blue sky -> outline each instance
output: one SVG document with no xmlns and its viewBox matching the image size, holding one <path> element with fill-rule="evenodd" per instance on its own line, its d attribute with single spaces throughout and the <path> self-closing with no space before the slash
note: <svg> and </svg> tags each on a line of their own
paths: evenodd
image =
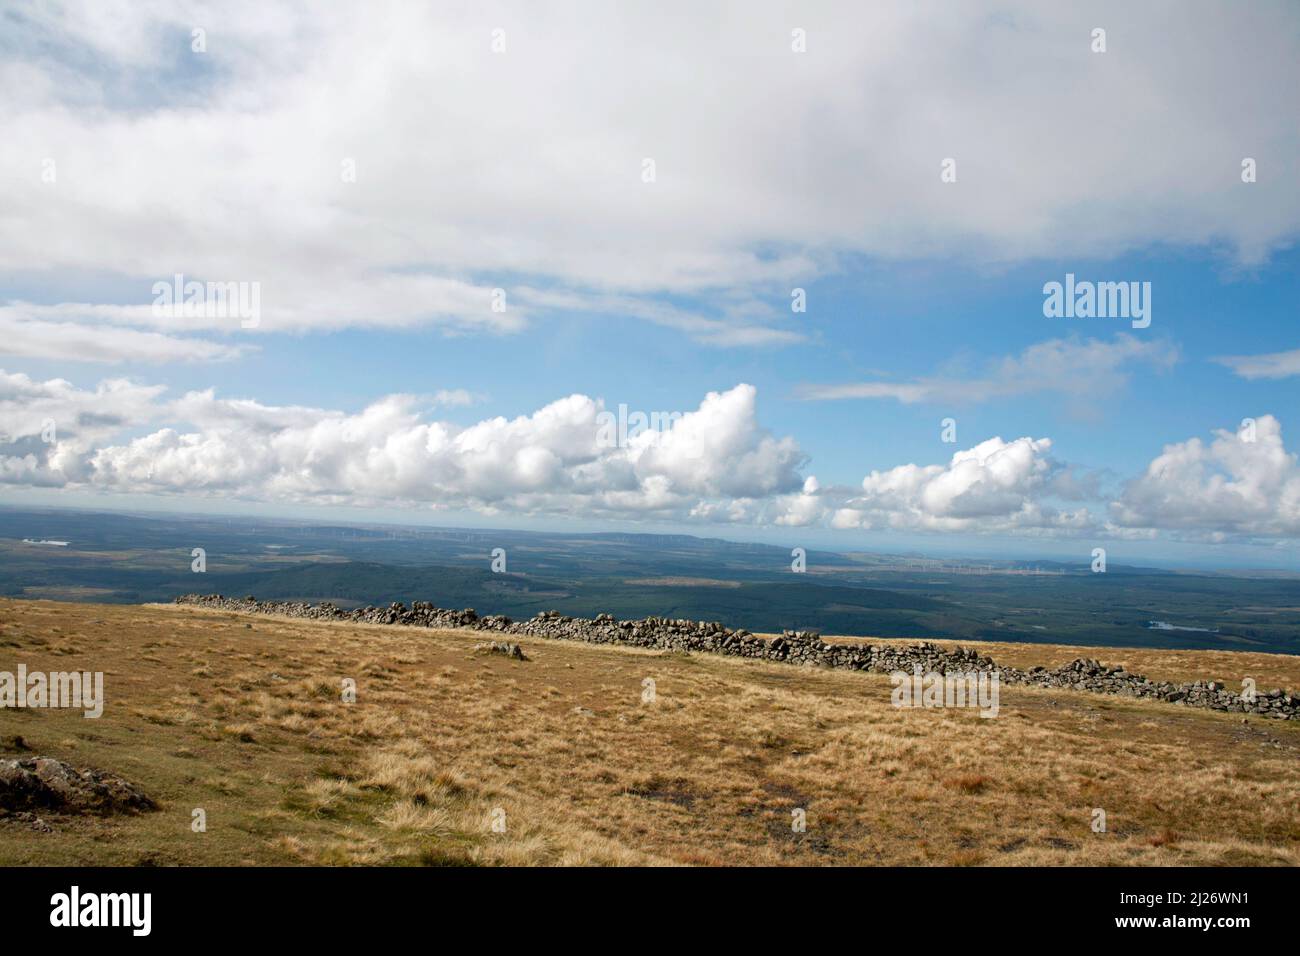
<svg viewBox="0 0 1300 956">
<path fill-rule="evenodd" d="M 346 331 L 320 336 L 268 336 L 253 357 L 220 367 L 210 380 L 227 396 L 255 396 L 271 405 L 320 404 L 355 412 L 385 392 L 429 393 L 441 389 L 464 389 L 483 399 L 445 415 L 466 426 L 488 415 L 522 416 L 572 390 L 642 409 L 686 410 L 697 405 L 704 392 L 748 382 L 758 386 L 764 424 L 779 433 L 796 433 L 820 477 L 846 483 L 902 460 L 931 462 L 952 452 L 940 442 L 940 420 L 952 414 L 971 435 L 1052 435 L 1072 461 L 1101 463 L 1126 476 L 1142 468 L 1162 445 L 1236 424 L 1249 415 L 1285 409 L 1300 397 L 1295 379 L 1246 381 L 1212 360 L 1216 356 L 1284 351 L 1297 345 L 1298 255 L 1293 249 L 1247 274 L 1230 273 L 1208 256 L 1127 255 L 1111 262 L 1037 263 L 994 275 L 952 270 L 943 263 L 912 264 L 899 276 L 835 276 L 808 284 L 809 312 L 787 321 L 810 339 L 804 344 L 739 351 L 691 345 L 672 332 L 612 315 L 545 315 L 519 334 L 490 337 L 447 337 L 439 331 Z M 889 400 L 802 401 L 796 390 L 802 383 L 905 380 L 933 374 L 963 356 L 975 367 L 1051 338 L 1109 339 L 1130 329 L 1122 319 L 1045 319 L 1041 285 L 1071 271 L 1083 276 L 1137 278 L 1153 282 L 1154 317 L 1144 337 L 1170 342 L 1181 352 L 1175 371 L 1128 374 L 1124 387 L 1090 397 L 1087 412 L 1072 410 L 1064 399 L 901 403 Z M 179 367 L 159 376 L 146 366 L 121 370 L 181 390 L 194 387 L 194 369 Z M 52 362 L 41 374 L 60 374 Z"/>
<path fill-rule="evenodd" d="M 1126 560 L 1296 567 L 1300 517 L 1297 422 L 1297 126 L 1281 89 L 1295 89 L 1300 20 L 1292 6 L 1260 3 L 1247 16 L 1210 4 L 1172 36 L 1160 24 L 1178 10 L 1102 5 L 1089 15 L 1001 3 L 966 7 L 941 31 L 910 5 L 824 7 L 806 16 L 763 5 L 676 12 L 665 24 L 639 8 L 541 16 L 518 4 L 455 13 L 382 5 L 364 22 L 341 10 L 303 23 L 291 7 L 197 5 L 180 13 L 75 6 L 10 17 L 0 106 L 11 132 L 0 165 L 14 213 L 0 227 L 1 501 L 386 518 L 444 524 L 669 530 L 835 547 L 1083 556 L 1100 544 Z M 257 283 L 263 304 L 258 326 L 157 314 L 151 287 L 178 272 L 202 281 Z M 1046 318 L 1043 286 L 1070 273 L 1080 280 L 1151 283 L 1151 325 L 1138 330 L 1125 318 Z M 620 405 L 687 416 L 676 437 L 607 448 L 592 439 L 591 418 Z M 874 390 L 878 397 L 824 398 L 833 387 Z M 1267 357 L 1268 376 L 1223 356 Z M 59 443 L 37 440 L 47 418 L 62 424 Z M 793 288 L 806 290 L 807 312 L 790 311 Z M 1257 181 L 1242 182 L 1243 157 L 1259 163 Z M 1108 49 L 1097 51 L 1094 21 L 1106 23 Z M 1244 418 L 1259 421 L 1259 438 L 1237 434 Z M 957 441 L 941 441 L 941 420 L 952 417 Z M 956 182 L 940 178 L 947 157 L 956 157 Z"/>
</svg>

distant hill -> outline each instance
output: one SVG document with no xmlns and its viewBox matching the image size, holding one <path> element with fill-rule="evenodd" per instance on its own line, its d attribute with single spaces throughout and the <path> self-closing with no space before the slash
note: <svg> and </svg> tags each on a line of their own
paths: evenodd
<svg viewBox="0 0 1300 956">
<path fill-rule="evenodd" d="M 1178 572 L 1111 564 L 1106 574 L 1092 574 L 1085 563 L 934 559 L 916 556 L 808 551 L 806 573 L 793 573 L 787 548 L 688 536 L 629 533 L 573 534 L 470 529 L 403 528 L 184 516 L 149 516 L 0 508 L 0 596 L 128 603 L 163 601 L 195 591 L 285 600 L 332 600 L 343 605 L 420 601 L 524 618 L 549 608 L 580 617 L 608 611 L 622 617 L 664 616 L 714 620 L 764 633 L 792 627 L 846 635 L 1164 648 L 1213 648 L 1300 653 L 1300 581 L 1293 576 Z M 507 554 L 507 574 L 491 572 L 492 552 L 499 547 Z M 190 570 L 194 548 L 204 549 L 207 570 L 201 577 Z M 24 539 L 68 541 L 67 548 L 24 543 Z M 1152 621 L 1166 622 L 1172 629 L 1152 629 Z"/>
</svg>

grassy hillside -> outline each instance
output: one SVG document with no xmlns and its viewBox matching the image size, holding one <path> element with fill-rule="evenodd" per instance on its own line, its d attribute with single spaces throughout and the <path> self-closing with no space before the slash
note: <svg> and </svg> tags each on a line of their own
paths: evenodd
<svg viewBox="0 0 1300 956">
<path fill-rule="evenodd" d="M 162 810 L 136 817 L 50 819 L 52 833 L 0 821 L 0 864 L 293 864 L 722 864 L 1300 864 L 1300 727 L 1157 704 L 1066 692 L 1003 689 L 1000 716 L 987 721 L 968 711 L 894 709 L 887 676 L 814 670 L 754 661 L 539 641 L 525 643 L 527 662 L 474 652 L 483 635 L 239 616 L 197 609 L 0 600 L 0 669 L 104 670 L 108 704 L 98 721 L 64 711 L 0 710 L 0 742 L 20 735 L 29 751 L 122 774 L 160 802 Z M 1159 679 L 1255 674 L 1263 685 L 1300 686 L 1300 660 L 1277 655 L 1130 650 L 1088 653 Z M 1080 648 L 1016 645 L 993 650 L 1018 655 L 1012 664 L 1054 666 L 1080 654 Z M 356 703 L 339 699 L 344 676 L 357 681 Z M 1108 833 L 1091 831 L 1093 809 L 1106 810 Z M 207 812 L 207 833 L 191 831 L 193 809 Z M 791 829 L 793 810 L 806 812 L 806 832 Z M 655 700 L 643 700 L 647 678 L 654 680 Z"/>
</svg>

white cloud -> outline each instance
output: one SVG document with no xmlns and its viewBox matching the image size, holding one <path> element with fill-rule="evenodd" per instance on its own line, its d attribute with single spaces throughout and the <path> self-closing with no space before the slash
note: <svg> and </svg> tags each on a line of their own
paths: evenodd
<svg viewBox="0 0 1300 956">
<path fill-rule="evenodd" d="M 1049 456 L 1051 440 L 1025 437 L 1008 442 L 996 437 L 953 455 L 948 465 L 903 465 L 884 471 L 873 471 L 863 480 L 861 493 L 837 507 L 832 517 L 832 527 L 941 531 L 1010 531 L 1057 526 L 1066 528 L 1079 524 L 1082 515 L 1059 514 L 1038 501 L 1047 492 L 1054 465 Z"/>
<path fill-rule="evenodd" d="M 454 406 L 463 406 L 473 404 L 480 398 L 464 389 L 454 389 L 448 390 L 444 389 L 437 391 L 433 397 L 433 403 L 437 405 Z"/>
<path fill-rule="evenodd" d="M 1111 340 L 1068 338 L 1053 339 L 1032 345 L 1016 356 L 1008 356 L 988 364 L 981 374 L 969 377 L 957 372 L 901 383 L 876 381 L 838 385 L 804 385 L 797 392 L 806 400 L 891 399 L 904 403 L 975 403 L 1035 393 L 1060 393 L 1081 404 L 1110 395 L 1127 385 L 1129 368 L 1144 364 L 1160 371 L 1170 368 L 1178 359 L 1178 349 L 1164 340 L 1142 340 L 1123 332 Z"/>
<path fill-rule="evenodd" d="M 36 384 L 22 376 L 5 376 L 6 391 L 0 394 L 0 421 L 14 423 L 13 435 L 35 435 L 44 416 L 75 424 L 32 461 L 24 453 L 5 456 L 0 476 L 13 483 L 61 484 L 120 492 L 222 496 L 277 501 L 425 506 L 532 514 L 600 515 L 630 517 L 685 517 L 694 510 L 725 507 L 734 515 L 738 503 L 800 488 L 803 456 L 793 439 L 770 436 L 757 422 L 755 388 L 745 385 L 707 395 L 696 410 L 683 413 L 667 432 L 645 431 L 613 446 L 601 441 L 601 402 L 579 394 L 562 398 L 527 416 L 490 418 L 468 427 L 423 418 L 417 396 L 390 395 L 353 414 L 316 408 L 267 406 L 251 400 L 219 399 L 212 390 L 192 392 L 169 404 L 155 401 L 163 390 L 110 381 L 93 392 L 78 391 L 62 380 Z M 167 425 L 115 445 L 106 439 L 151 421 Z M 92 421 L 79 411 L 94 403 L 99 410 Z M 442 398 L 458 401 L 469 396 L 446 392 Z"/>
<path fill-rule="evenodd" d="M 61 321 L 26 317 L 38 311 L 12 304 L 0 307 L 0 351 L 11 356 L 76 362 L 119 363 L 128 361 L 158 363 L 232 360 L 251 349 L 248 345 L 225 345 L 204 340 L 89 322 Z"/>
<path fill-rule="evenodd" d="M 61 378 L 40 382 L 20 373 L 7 373 L 0 369 L 0 482 L 16 484 L 60 485 L 88 479 L 87 458 L 95 448 L 119 433 L 152 420 L 157 413 L 156 401 L 164 387 L 138 385 L 122 379 L 106 380 L 92 391 L 79 389 Z"/>
<path fill-rule="evenodd" d="M 101 440 L 121 430 L 147 422 L 157 414 L 156 400 L 166 389 L 161 386 L 138 385 L 123 379 L 104 380 L 93 390 L 79 389 L 64 379 L 55 379 L 39 382 L 21 373 L 10 373 L 0 370 L 0 430 L 11 438 L 29 438 L 41 435 L 47 421 L 53 420 L 62 438 L 79 437 L 83 443 Z"/>
<path fill-rule="evenodd" d="M 777 499 L 774 525 L 790 527 L 806 527 L 820 523 L 827 515 L 827 506 L 823 497 L 823 489 L 815 476 L 808 476 L 799 494 L 782 496 Z"/>
<path fill-rule="evenodd" d="M 1283 446 L 1280 422 L 1269 414 L 1255 421 L 1255 441 L 1221 430 L 1208 446 L 1198 439 L 1167 446 L 1142 475 L 1127 483 L 1104 522 L 1086 504 L 1102 501 L 1101 475 L 1053 459 L 1050 438 L 989 439 L 953 455 L 946 464 L 906 464 L 869 473 L 858 488 L 829 485 L 801 472 L 808 462 L 794 438 L 773 436 L 757 419 L 757 390 L 746 384 L 707 394 L 696 409 L 680 414 L 666 430 L 646 429 L 614 444 L 606 440 L 603 402 L 578 393 L 556 400 L 525 416 L 487 418 L 467 427 L 430 417 L 429 409 L 474 398 L 455 390 L 430 396 L 388 395 L 355 412 L 219 398 L 212 388 L 165 401 L 163 387 L 109 379 L 92 389 L 0 371 L 0 483 L 126 493 L 218 497 L 281 502 L 473 510 L 481 513 L 740 523 L 845 529 L 1147 538 L 1161 534 L 1279 538 L 1300 535 L 1300 465 Z"/>
<path fill-rule="evenodd" d="M 162 389 L 115 381 L 84 392 L 59 379 L 40 384 L 20 375 L 5 377 L 0 410 L 13 435 L 35 435 L 46 417 L 76 425 L 60 429 L 59 441 L 33 459 L 17 454 L 1 460 L 0 476 L 12 483 L 60 484 L 119 492 L 223 496 L 278 501 L 421 506 L 512 513 L 685 519 L 804 526 L 826 520 L 840 503 L 839 527 L 851 510 L 855 525 L 979 530 L 986 523 L 999 527 L 1028 522 L 1033 494 L 1044 487 L 1049 471 L 1048 440 L 990 441 L 955 456 L 949 466 L 906 466 L 867 476 L 860 495 L 822 486 L 815 477 L 798 474 L 806 460 L 793 438 L 773 436 L 757 422 L 757 391 L 748 384 L 709 394 L 664 431 L 646 430 L 614 445 L 601 438 L 601 402 L 583 395 L 568 395 L 526 416 L 489 418 L 465 428 L 422 416 L 417 396 L 390 395 L 355 413 L 218 398 L 213 390 L 189 392 L 173 402 L 159 402 Z M 152 424 L 155 429 L 115 444 L 113 436 Z"/>
<path fill-rule="evenodd" d="M 1226 534 L 1252 536 L 1300 536 L 1300 471 L 1296 456 L 1284 447 L 1280 422 L 1272 415 L 1262 415 L 1254 423 L 1254 441 L 1246 424 L 1236 433 L 1218 429 L 1210 444 L 1196 438 L 1166 446 L 1141 476 L 1129 483 L 1112 507 L 1112 519 L 1119 527 L 1181 530 L 1202 534 Z"/>
<path fill-rule="evenodd" d="M 1239 376 L 1246 379 L 1276 379 L 1300 375 L 1300 349 L 1281 352 L 1249 356 L 1227 356 L 1219 357 L 1213 360 L 1230 368 Z"/>
<path fill-rule="evenodd" d="M 699 344 L 714 347 L 761 347 L 786 345 L 806 341 L 808 337 L 802 332 L 774 325 L 780 321 L 773 305 L 739 293 L 730 293 L 712 305 L 721 313 L 717 316 L 702 315 L 700 311 L 681 308 L 668 302 L 634 296 L 546 291 L 523 286 L 518 291 L 523 303 L 536 310 L 596 312 L 614 316 L 635 318 L 682 332 Z"/>
<path fill-rule="evenodd" d="M 96 275 L 140 281 L 140 307 L 152 282 L 180 272 L 204 280 L 261 282 L 265 331 L 430 324 L 453 331 L 514 332 L 530 317 L 525 295 L 504 314 L 487 308 L 489 290 L 515 282 L 591 300 L 617 296 L 638 300 L 626 313 L 677 327 L 697 340 L 722 346 L 788 343 L 800 334 L 761 309 L 730 311 L 745 291 L 787 314 L 789 288 L 858 255 L 891 259 L 935 256 L 998 262 L 1043 256 L 1112 256 L 1154 243 L 1227 248 L 1238 261 L 1257 262 L 1297 234 L 1300 194 L 1280 171 L 1300 149 L 1288 92 L 1300 86 L 1298 13 L 1287 5 L 1101 4 L 1084 9 L 1027 2 L 836 4 L 790 12 L 774 1 L 665 10 L 655 5 L 591 4 L 568 10 L 522 3 L 457 6 L 381 2 L 313 7 L 274 3 L 75 3 L 9 11 L 0 63 L 0 191 L 0 271 L 11 276 Z M 697 299 L 679 314 L 660 312 L 649 298 L 668 293 Z M 1260 182 L 1243 187 L 1238 170 L 1244 151 L 1260 162 Z M 1100 21 L 1109 28 L 1110 52 L 1090 52 L 1090 30 Z M 190 29 L 203 23 L 209 52 L 190 53 Z M 939 162 L 956 157 L 958 182 L 941 184 Z M 807 29 L 808 52 L 790 52 L 790 29 Z M 137 313 L 97 321 L 141 324 L 173 336 Z M 506 53 L 491 52 L 491 29 L 505 29 Z M 657 182 L 640 179 L 645 157 L 657 162 Z M 44 160 L 56 162 L 57 182 L 41 181 Z M 356 160 L 356 182 L 341 177 L 344 160 Z"/>
</svg>

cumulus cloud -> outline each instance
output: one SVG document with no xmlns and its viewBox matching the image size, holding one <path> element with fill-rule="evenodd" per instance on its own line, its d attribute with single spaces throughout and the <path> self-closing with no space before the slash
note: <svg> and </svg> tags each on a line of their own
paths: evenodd
<svg viewBox="0 0 1300 956">
<path fill-rule="evenodd" d="M 832 385 L 804 385 L 797 392 L 805 400 L 892 399 L 904 403 L 975 403 L 1036 393 L 1063 394 L 1077 401 L 1112 393 L 1126 385 L 1131 367 L 1143 365 L 1165 371 L 1178 361 L 1179 353 L 1175 345 L 1161 340 L 1144 340 L 1123 332 L 1111 340 L 1068 338 L 1051 339 L 1028 347 L 1019 354 L 989 362 L 983 373 L 975 376 L 937 375 L 902 383 L 879 381 Z"/>
<path fill-rule="evenodd" d="M 1033 528 L 1077 526 L 1084 516 L 1059 513 L 1041 503 L 1055 466 L 1049 456 L 1051 440 L 1024 437 L 1008 442 L 997 436 L 953 455 L 947 465 L 903 465 L 884 471 L 873 471 L 863 479 L 861 492 L 836 509 L 832 517 L 833 527 L 944 531 L 1010 531 Z"/>
<path fill-rule="evenodd" d="M 473 399 L 460 391 L 385 396 L 354 412 L 219 397 L 213 388 L 166 399 L 164 387 L 112 378 L 91 389 L 0 371 L 0 483 L 130 493 L 220 497 L 281 502 L 471 510 L 489 514 L 550 515 L 869 530 L 1149 538 L 1161 533 L 1278 538 L 1300 535 L 1300 466 L 1283 445 L 1280 422 L 1270 414 L 1246 422 L 1237 434 L 1220 431 L 1209 445 L 1196 438 L 1169 446 L 1110 503 L 1106 521 L 1090 505 L 1104 503 L 1101 473 L 1056 460 L 1050 438 L 987 439 L 939 464 L 906 464 L 870 472 L 857 487 L 829 485 L 802 473 L 809 461 L 792 436 L 775 436 L 759 422 L 756 388 L 746 384 L 706 395 L 697 407 L 650 428 L 610 429 L 614 415 L 599 399 L 575 393 L 513 419 L 497 415 L 464 427 L 435 417 L 436 408 Z"/>
<path fill-rule="evenodd" d="M 0 272 L 26 279 L 73 274 L 112 277 L 118 290 L 138 281 L 142 307 L 151 283 L 180 272 L 203 281 L 260 281 L 264 316 L 259 332 L 378 325 L 509 334 L 543 308 L 520 293 L 504 313 L 490 308 L 491 289 L 517 283 L 598 303 L 611 295 L 633 301 L 626 314 L 676 327 L 695 340 L 720 346 L 785 344 L 801 335 L 768 310 L 730 307 L 745 296 L 788 305 L 789 289 L 856 256 L 1007 261 L 1043 256 L 1111 256 L 1155 243 L 1228 249 L 1237 261 L 1257 262 L 1296 236 L 1300 196 L 1286 176 L 1265 176 L 1243 191 L 1236 169 L 1247 143 L 1263 170 L 1281 169 L 1300 149 L 1287 91 L 1300 86 L 1300 37 L 1295 9 L 1283 4 L 1197 6 L 1197 30 L 1168 30 L 1187 13 L 1173 2 L 1075 7 L 1010 0 L 989 5 L 836 3 L 800 10 L 797 21 L 776 0 L 664 10 L 653 4 L 352 4 L 103 2 L 10 9 L 0 41 L 0 190 Z M 69 322 L 130 324 L 175 337 L 141 309 L 108 317 L 82 301 Z M 1092 54 L 1089 31 L 1100 22 L 1112 32 L 1111 52 Z M 1102 103 L 1159 104 L 1159 124 L 1148 109 L 1097 110 Z M 207 25 L 207 53 L 190 52 L 193 25 Z M 674 313 L 655 307 L 665 294 L 694 300 Z M 940 162 L 956 158 L 958 182 L 940 183 Z M 807 53 L 791 52 L 791 28 L 807 30 Z M 492 52 L 492 29 L 504 30 L 505 52 Z M 655 160 L 655 181 L 642 181 L 644 159 Z"/>
<path fill-rule="evenodd" d="M 796 527 L 807 527 L 821 522 L 827 514 L 827 506 L 824 492 L 816 476 L 809 476 L 798 494 L 780 496 L 776 502 L 774 522 L 777 526 Z"/>
<path fill-rule="evenodd" d="M 1261 536 L 1294 536 L 1300 533 L 1300 468 L 1295 455 L 1284 448 L 1281 423 L 1271 414 L 1245 421 L 1236 433 L 1220 429 L 1208 444 L 1198 437 L 1166 446 L 1141 476 L 1130 482 L 1112 508 L 1112 518 L 1117 527 L 1182 530 L 1199 534 Z"/>
<path fill-rule="evenodd" d="M 191 392 L 172 402 L 158 402 L 162 389 L 109 381 L 93 392 L 77 390 L 61 379 L 39 384 L 19 375 L 3 377 L 0 418 L 16 441 L 33 438 L 47 419 L 60 423 L 57 440 L 37 454 L 5 454 L 0 472 L 6 482 L 82 486 L 121 492 L 210 495 L 279 501 L 424 506 L 506 512 L 679 518 L 723 506 L 734 518 L 736 503 L 793 491 L 804 483 L 798 472 L 805 458 L 792 438 L 771 436 L 757 421 L 757 391 L 747 384 L 707 395 L 697 409 L 683 413 L 664 430 L 647 429 L 605 441 L 601 401 L 576 393 L 517 418 L 493 417 L 465 427 L 424 417 L 425 400 L 412 395 L 390 395 L 355 413 L 299 406 L 268 406 L 252 400 L 218 398 L 213 390 Z M 123 442 L 107 439 L 148 423 L 164 425 Z M 442 392 L 433 399 L 458 403 L 469 396 Z"/>
<path fill-rule="evenodd" d="M 0 371 L 0 481 L 13 484 L 61 485 L 89 478 L 86 460 L 95 448 L 126 429 L 152 420 L 157 413 L 156 400 L 166 390 L 160 386 L 137 385 L 123 379 L 102 381 L 94 390 L 82 390 L 62 378 L 39 382 L 23 374 Z"/>
</svg>

